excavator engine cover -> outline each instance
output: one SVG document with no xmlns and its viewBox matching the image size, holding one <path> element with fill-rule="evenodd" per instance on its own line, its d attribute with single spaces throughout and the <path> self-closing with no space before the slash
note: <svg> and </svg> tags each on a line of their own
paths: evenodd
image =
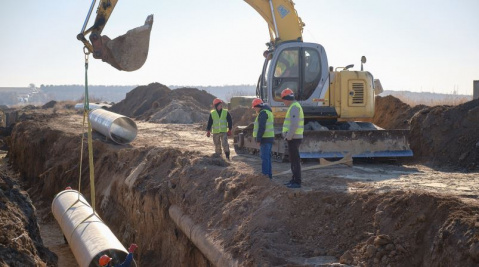
<svg viewBox="0 0 479 267">
<path fill-rule="evenodd" d="M 126 34 L 119 36 L 112 40 L 106 35 L 100 37 L 94 33 L 89 36 L 93 47 L 93 56 L 96 58 L 108 63 L 119 70 L 128 71 L 134 71 L 142 67 L 146 60 L 148 55 L 150 35 L 153 22 L 153 15 L 149 15 L 146 20 L 144 25 L 128 31 Z"/>
</svg>

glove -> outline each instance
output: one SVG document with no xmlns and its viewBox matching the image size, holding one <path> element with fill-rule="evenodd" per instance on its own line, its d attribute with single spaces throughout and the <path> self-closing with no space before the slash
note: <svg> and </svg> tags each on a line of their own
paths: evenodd
<svg viewBox="0 0 479 267">
<path fill-rule="evenodd" d="M 134 253 L 134 251 L 139 247 L 135 244 L 133 242 L 130 246 L 128 251 L 130 252 L 128 253 Z"/>
<path fill-rule="evenodd" d="M 231 130 L 228 130 L 227 135 L 227 136 L 231 136 L 232 134 Z"/>
<path fill-rule="evenodd" d="M 206 136 L 209 137 L 210 137 L 210 131 L 207 131 Z"/>
</svg>

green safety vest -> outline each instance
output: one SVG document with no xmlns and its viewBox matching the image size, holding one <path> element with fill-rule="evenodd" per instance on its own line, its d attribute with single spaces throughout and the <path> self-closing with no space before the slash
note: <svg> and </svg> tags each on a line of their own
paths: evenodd
<svg viewBox="0 0 479 267">
<path fill-rule="evenodd" d="M 265 127 L 265 130 L 263 134 L 262 138 L 273 138 L 275 134 L 274 133 L 274 119 L 273 114 L 271 111 L 262 109 L 260 112 L 260 113 L 264 111 L 268 116 Z M 257 133 L 259 128 L 258 120 L 259 114 L 258 115 L 256 118 L 254 123 L 253 136 L 255 138 L 257 137 Z"/>
<path fill-rule="evenodd" d="M 212 132 L 213 134 L 218 133 L 226 133 L 228 128 L 227 121 L 227 116 L 228 110 L 226 109 L 222 109 L 221 118 L 219 115 L 216 109 L 210 111 L 213 121 L 212 128 Z"/>
<path fill-rule="evenodd" d="M 290 106 L 286 114 L 283 126 L 282 132 L 284 133 L 289 132 L 290 128 L 291 121 L 290 112 L 291 108 L 294 106 L 298 107 L 300 111 L 300 119 L 298 127 L 295 132 L 292 139 L 296 139 L 303 138 L 304 126 L 304 115 L 303 110 L 301 106 L 298 102 L 293 102 Z"/>
</svg>

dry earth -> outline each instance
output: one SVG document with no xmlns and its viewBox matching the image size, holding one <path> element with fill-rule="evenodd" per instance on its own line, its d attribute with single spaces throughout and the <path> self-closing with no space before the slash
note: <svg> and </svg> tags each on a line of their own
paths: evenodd
<svg viewBox="0 0 479 267">
<path fill-rule="evenodd" d="M 126 147 L 117 145 L 94 133 L 94 145 L 97 209 L 100 215 L 125 246 L 132 242 L 140 244 L 136 258 L 140 266 L 210 266 L 209 262 L 169 217 L 168 208 L 177 205 L 207 232 L 207 237 L 224 250 L 226 254 L 243 266 L 326 266 L 338 263 L 357 266 L 475 266 L 479 264 L 479 219 L 476 147 L 467 147 L 479 139 L 473 123 L 479 120 L 474 115 L 478 101 L 457 107 L 421 108 L 412 119 L 405 115 L 397 116 L 397 120 L 410 121 L 412 126 L 425 124 L 424 130 L 412 131 L 410 139 L 413 150 L 417 147 L 420 156 L 408 161 L 355 161 L 353 166 L 337 165 L 303 172 L 303 189 L 288 189 L 282 184 L 290 179 L 289 175 L 278 176 L 271 180 L 260 175 L 260 161 L 255 155 L 232 155 L 231 162 L 214 156 L 212 140 L 205 136 L 204 124 L 160 124 L 137 120 L 139 134 L 136 140 Z M 44 243 L 59 256 L 59 266 L 61 258 L 69 258 L 54 227 L 55 223 L 49 211 L 53 196 L 67 186 L 78 187 L 80 144 L 82 134 L 81 117 L 72 111 L 54 111 L 56 107 L 27 113 L 13 130 L 10 141 L 9 161 L 19 173 L 21 181 L 34 201 L 43 231 L 53 240 L 44 237 Z M 84 153 L 81 191 L 88 198 L 90 194 L 87 161 Z M 145 112 L 158 115 L 158 106 L 168 107 L 173 101 L 163 104 L 145 103 Z M 450 130 L 442 120 L 452 118 L 463 127 L 458 131 Z M 444 140 L 455 143 L 458 149 L 451 149 L 446 158 L 435 149 L 449 149 Z M 280 172 L 289 169 L 288 163 L 273 163 L 274 172 Z M 314 166 L 315 161 L 303 162 L 303 167 Z M 443 125 L 443 129 L 435 133 L 433 125 Z M 245 110 L 235 115 L 243 117 L 249 116 Z M 425 149 L 432 149 L 429 162 Z M 386 120 L 376 123 L 385 128 Z M 400 105 L 406 114 L 408 106 Z M 136 106 L 133 100 L 129 105 Z"/>
</svg>

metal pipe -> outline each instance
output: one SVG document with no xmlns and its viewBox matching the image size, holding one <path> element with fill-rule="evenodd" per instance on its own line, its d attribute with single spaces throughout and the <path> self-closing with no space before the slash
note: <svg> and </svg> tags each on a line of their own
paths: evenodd
<svg viewBox="0 0 479 267">
<path fill-rule="evenodd" d="M 101 108 L 109 108 L 112 106 L 109 104 L 93 103 L 89 103 L 89 109 L 92 110 L 98 109 Z M 83 110 L 84 108 L 84 103 L 77 103 L 76 105 L 75 103 L 74 109 L 79 110 Z"/>
<path fill-rule="evenodd" d="M 125 116 L 102 109 L 94 109 L 89 114 L 89 118 L 93 129 L 99 132 L 113 141 L 118 144 L 127 144 L 131 142 L 136 138 L 137 132 L 137 126 L 133 120 Z"/>
<path fill-rule="evenodd" d="M 212 240 L 208 238 L 207 232 L 200 226 L 194 223 L 193 220 L 182 212 L 181 208 L 176 205 L 172 205 L 169 209 L 169 214 L 172 219 L 175 223 L 182 231 L 202 253 L 214 266 L 238 266 L 238 262 L 232 258 L 232 256 L 227 253 L 219 246 L 215 244 Z"/>
<path fill-rule="evenodd" d="M 98 266 L 98 261 L 101 256 L 105 254 L 112 258 L 112 266 L 123 262 L 128 254 L 126 249 L 96 213 L 84 198 L 82 194 L 75 190 L 64 190 L 56 195 L 52 203 L 52 213 L 59 224 L 64 235 L 80 267 L 94 266 Z M 134 262 L 132 266 L 137 266 Z"/>
</svg>

